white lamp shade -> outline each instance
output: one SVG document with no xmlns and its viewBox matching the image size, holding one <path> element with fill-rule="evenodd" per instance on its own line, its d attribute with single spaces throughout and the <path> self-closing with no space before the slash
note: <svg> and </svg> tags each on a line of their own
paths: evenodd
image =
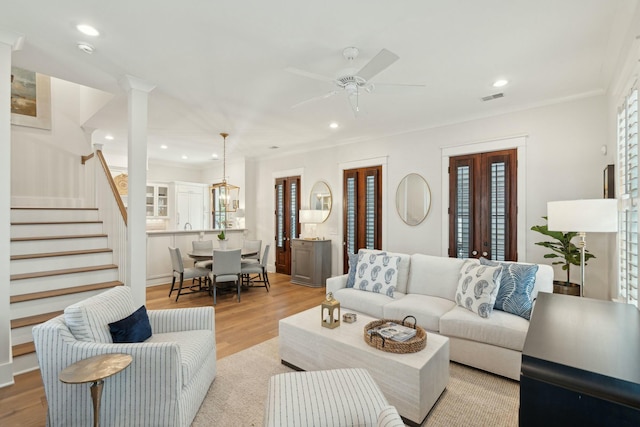
<svg viewBox="0 0 640 427">
<path fill-rule="evenodd" d="M 548 229 L 552 231 L 575 232 L 616 232 L 618 229 L 618 224 L 617 199 L 589 199 L 587 200 L 555 201 L 547 203 Z"/>
<path fill-rule="evenodd" d="M 323 212 L 320 210 L 299 210 L 299 222 L 304 223 L 313 224 L 322 223 L 323 219 Z"/>
</svg>

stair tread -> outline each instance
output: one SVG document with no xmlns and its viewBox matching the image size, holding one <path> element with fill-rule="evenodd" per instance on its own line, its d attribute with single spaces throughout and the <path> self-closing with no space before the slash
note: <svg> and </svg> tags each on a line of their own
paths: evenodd
<svg viewBox="0 0 640 427">
<path fill-rule="evenodd" d="M 29 343 L 25 343 L 12 346 L 12 354 L 14 358 L 20 356 L 36 352 L 35 351 L 35 344 L 32 342 L 27 342 Z"/>
<path fill-rule="evenodd" d="M 48 236 L 27 237 L 13 238 L 10 239 L 11 242 L 28 241 L 51 240 L 69 239 L 84 238 L 107 237 L 109 235 L 100 233 L 102 234 L 90 234 L 70 235 Z"/>
<path fill-rule="evenodd" d="M 10 303 L 14 303 L 34 300 L 78 293 L 87 292 L 89 291 L 110 288 L 123 285 L 123 283 L 119 281 L 112 281 L 108 282 L 105 282 L 73 287 L 45 291 L 11 296 L 10 299 Z"/>
<path fill-rule="evenodd" d="M 99 253 L 114 252 L 109 248 L 102 248 L 100 249 L 95 249 L 79 250 L 56 252 L 39 253 L 20 255 L 14 255 L 10 257 L 10 260 L 16 260 L 29 259 L 42 258 L 62 256 L 68 256 L 88 254 L 95 254 Z"/>
<path fill-rule="evenodd" d="M 11 320 L 11 329 L 14 329 L 27 326 L 30 326 L 42 323 L 63 313 L 65 311 L 62 310 L 48 313 L 43 313 L 36 315 Z"/>
<path fill-rule="evenodd" d="M 11 207 L 12 210 L 83 210 L 96 211 L 99 209 L 97 208 L 93 208 L 71 207 L 39 207 L 27 206 L 23 207 L 17 206 Z"/>
<path fill-rule="evenodd" d="M 104 223 L 100 220 L 75 220 L 73 221 L 35 221 L 15 222 L 11 222 L 10 225 L 59 225 L 80 224 L 93 224 Z"/>
<path fill-rule="evenodd" d="M 114 264 L 106 264 L 97 266 L 83 267 L 46 271 L 15 274 L 10 276 L 10 281 L 17 280 L 44 277 L 59 275 L 78 273 L 114 269 L 118 269 L 118 266 Z"/>
</svg>

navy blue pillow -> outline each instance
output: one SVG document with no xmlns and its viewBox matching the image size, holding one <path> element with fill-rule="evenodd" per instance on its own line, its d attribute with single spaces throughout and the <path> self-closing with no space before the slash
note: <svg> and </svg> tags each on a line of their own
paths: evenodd
<svg viewBox="0 0 640 427">
<path fill-rule="evenodd" d="M 490 266 L 502 265 L 502 275 L 499 288 L 494 307 L 496 309 L 514 314 L 529 320 L 533 304 L 532 294 L 535 283 L 535 278 L 538 268 L 536 264 L 531 265 L 511 263 L 502 263 L 480 258 L 480 264 Z"/>
<path fill-rule="evenodd" d="M 109 324 L 109 329 L 114 343 L 133 343 L 142 342 L 151 337 L 152 333 L 151 327 L 145 306 L 143 305 L 133 313 L 125 318 Z"/>
</svg>

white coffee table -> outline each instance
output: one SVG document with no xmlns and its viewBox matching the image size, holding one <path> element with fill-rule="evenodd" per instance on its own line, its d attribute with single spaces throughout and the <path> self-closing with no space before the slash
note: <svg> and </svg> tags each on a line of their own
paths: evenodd
<svg viewBox="0 0 640 427">
<path fill-rule="evenodd" d="M 427 344 L 425 349 L 417 353 L 397 354 L 377 350 L 364 342 L 363 329 L 367 323 L 376 319 L 361 313 L 357 313 L 357 322 L 350 324 L 342 322 L 338 328 L 330 329 L 321 326 L 321 308 L 315 307 L 279 321 L 279 335 L 280 357 L 283 363 L 295 369 L 309 371 L 342 368 L 366 368 L 384 393 L 390 404 L 394 405 L 405 421 L 411 425 L 421 425 L 428 413 L 448 384 L 449 376 L 449 338 L 433 333 L 427 333 Z"/>
</svg>

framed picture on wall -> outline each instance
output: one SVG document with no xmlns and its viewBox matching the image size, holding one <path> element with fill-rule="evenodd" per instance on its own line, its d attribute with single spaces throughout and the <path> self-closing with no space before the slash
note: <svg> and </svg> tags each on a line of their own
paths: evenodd
<svg viewBox="0 0 640 427">
<path fill-rule="evenodd" d="M 51 98 L 50 77 L 31 71 L 16 67 L 11 67 L 11 124 L 50 130 L 51 128 Z"/>
<path fill-rule="evenodd" d="M 603 198 L 615 198 L 615 178 L 614 165 L 612 164 L 605 167 L 603 174 Z"/>
</svg>

